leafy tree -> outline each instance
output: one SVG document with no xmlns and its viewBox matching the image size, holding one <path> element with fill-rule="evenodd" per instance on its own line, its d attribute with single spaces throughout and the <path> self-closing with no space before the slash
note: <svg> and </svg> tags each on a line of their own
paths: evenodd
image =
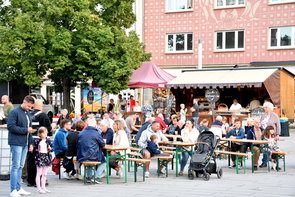
<svg viewBox="0 0 295 197">
<path fill-rule="evenodd" d="M 126 88 L 133 70 L 138 68 L 142 62 L 150 59 L 150 54 L 145 53 L 144 46 L 140 42 L 137 35 L 132 31 L 128 33 L 126 31 L 135 21 L 135 17 L 132 11 L 132 4 L 135 0 L 11 0 L 11 5 L 2 7 L 0 11 L 0 75 L 1 79 L 6 81 L 17 78 L 23 79 L 26 84 L 31 85 L 37 85 L 42 82 L 42 78 L 47 73 L 49 78 L 54 82 L 56 90 L 63 92 L 65 104 L 66 108 L 70 109 L 70 87 L 76 86 L 78 82 L 86 83 L 89 79 L 93 79 L 97 86 L 110 93 L 117 93 Z M 0 4 L 4 3 L 0 0 Z"/>
</svg>

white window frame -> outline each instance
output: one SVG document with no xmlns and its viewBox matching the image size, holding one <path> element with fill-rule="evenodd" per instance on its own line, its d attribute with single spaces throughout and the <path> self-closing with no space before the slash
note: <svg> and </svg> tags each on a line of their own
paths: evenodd
<svg viewBox="0 0 295 197">
<path fill-rule="evenodd" d="M 245 7 L 246 3 L 247 0 L 244 0 L 244 4 L 239 4 L 238 1 L 240 0 L 235 0 L 236 3 L 233 5 L 226 5 L 226 0 L 222 0 L 223 2 L 223 6 L 218 6 L 218 0 L 215 0 L 215 9 L 219 9 L 232 8 L 236 8 Z"/>
<path fill-rule="evenodd" d="M 187 1 L 187 5 L 186 6 L 188 5 L 188 2 L 191 2 L 191 6 L 192 4 L 191 8 L 187 8 L 187 6 L 185 9 L 181 9 L 169 10 L 169 0 L 166 0 L 166 13 L 180 12 L 184 12 L 193 11 L 194 2 L 193 4 L 194 0 L 185 0 Z M 175 0 L 176 3 L 177 0 Z"/>
<path fill-rule="evenodd" d="M 244 29 L 240 29 L 238 30 L 232 30 L 220 31 L 216 31 L 214 35 L 214 52 L 221 52 L 238 51 L 245 51 L 245 31 Z M 235 32 L 235 48 L 229 49 L 227 49 L 225 48 L 226 42 L 225 43 L 226 37 L 226 32 Z M 238 48 L 238 33 L 239 31 L 243 31 L 244 33 L 244 38 L 243 42 L 244 44 L 243 48 Z M 222 49 L 217 49 L 217 33 L 222 33 Z"/>
<path fill-rule="evenodd" d="M 295 48 L 295 26 L 282 26 L 278 27 L 270 27 L 269 30 L 268 40 L 269 44 L 268 45 L 268 49 L 290 49 Z M 281 38 L 280 40 L 281 30 L 283 28 L 287 28 L 285 27 L 290 27 L 292 28 L 291 33 L 291 45 L 289 46 L 281 46 Z M 277 36 L 276 34 L 277 42 L 277 46 L 271 46 L 271 30 L 273 29 L 277 29 Z"/>
<path fill-rule="evenodd" d="M 188 32 L 184 33 L 183 32 L 179 33 L 167 33 L 165 37 L 166 53 L 170 54 L 177 53 L 193 53 L 194 45 L 194 36 L 192 32 Z M 185 50 L 181 51 L 176 51 L 176 35 L 180 35 L 178 34 L 184 34 L 184 40 L 185 40 L 184 44 L 184 48 Z M 169 35 L 173 35 L 173 42 L 174 40 L 173 47 L 173 51 L 169 51 L 168 48 L 168 37 Z M 192 50 L 186 50 L 187 49 L 187 36 L 188 34 L 192 34 Z"/>
<path fill-rule="evenodd" d="M 294 3 L 295 1 L 295 0 L 277 0 L 277 2 L 273 1 L 274 0 L 269 0 L 269 4 L 272 5 L 281 4 L 290 3 Z"/>
</svg>

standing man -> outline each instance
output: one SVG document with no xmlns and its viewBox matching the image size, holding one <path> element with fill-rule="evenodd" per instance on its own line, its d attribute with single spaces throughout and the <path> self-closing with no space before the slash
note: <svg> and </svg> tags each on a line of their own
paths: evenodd
<svg viewBox="0 0 295 197">
<path fill-rule="evenodd" d="M 10 176 L 10 182 L 11 190 L 10 197 L 19 197 L 22 195 L 30 195 L 30 193 L 22 189 L 21 184 L 21 179 L 22 169 L 24 165 L 28 149 L 32 150 L 33 148 L 31 144 L 32 139 L 31 133 L 34 133 L 36 130 L 32 128 L 31 117 L 29 111 L 33 108 L 34 104 L 34 98 L 31 96 L 26 96 L 24 99 L 22 104 L 10 112 L 8 118 L 8 123 L 7 125 L 9 133 L 8 138 L 8 143 L 10 147 L 12 155 L 12 164 Z"/>
<path fill-rule="evenodd" d="M 3 109 L 4 113 L 4 119 L 2 120 L 2 124 L 6 124 L 7 122 L 8 115 L 14 108 L 11 102 L 9 102 L 9 97 L 7 95 L 3 95 L 1 100 L 4 105 Z"/>
<path fill-rule="evenodd" d="M 37 130 L 41 127 L 46 127 L 47 131 L 48 129 L 48 133 L 50 136 L 52 128 L 50 120 L 46 113 L 42 112 L 44 104 L 43 103 L 40 99 L 36 99 L 38 100 L 35 100 L 34 109 L 31 113 L 32 121 L 32 128 L 36 130 Z M 27 180 L 28 184 L 27 186 L 31 187 L 36 185 L 35 180 L 37 171 L 36 170 L 35 160 L 35 156 L 33 152 L 28 152 L 27 157 Z M 33 134 L 33 140 L 35 140 L 39 139 L 37 132 Z"/>
<path fill-rule="evenodd" d="M 199 99 L 196 98 L 195 100 L 194 98 L 193 105 L 191 108 L 192 113 L 192 117 L 194 121 L 194 126 L 197 128 L 199 116 L 199 107 L 198 103 Z"/>
<path fill-rule="evenodd" d="M 123 116 L 124 114 L 124 113 L 126 110 L 126 99 L 123 99 L 122 95 L 120 94 L 119 93 L 117 103 L 115 107 L 115 111 L 118 112 L 120 112 Z"/>
</svg>

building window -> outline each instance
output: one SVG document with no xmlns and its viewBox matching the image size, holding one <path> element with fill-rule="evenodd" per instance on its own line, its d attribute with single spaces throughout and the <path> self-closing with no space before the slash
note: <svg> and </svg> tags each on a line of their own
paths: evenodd
<svg viewBox="0 0 295 197">
<path fill-rule="evenodd" d="M 216 0 L 216 8 L 228 8 L 237 7 L 241 7 L 245 6 L 245 1 L 247 0 Z"/>
<path fill-rule="evenodd" d="M 290 3 L 295 2 L 295 0 L 269 0 L 270 4 L 277 4 L 286 3 Z"/>
<path fill-rule="evenodd" d="M 167 0 L 167 10 L 168 12 L 172 12 L 183 11 L 192 10 L 192 4 L 193 0 Z"/>
<path fill-rule="evenodd" d="M 180 34 L 167 34 L 167 52 L 192 52 L 193 44 L 193 38 L 192 33 L 182 33 Z"/>
<path fill-rule="evenodd" d="M 295 26 L 288 26 L 286 27 L 278 27 L 270 28 L 270 48 L 294 48 L 295 46 Z"/>
<path fill-rule="evenodd" d="M 216 32 L 216 51 L 236 50 L 244 50 L 244 30 L 236 30 L 234 31 L 222 31 Z"/>
</svg>

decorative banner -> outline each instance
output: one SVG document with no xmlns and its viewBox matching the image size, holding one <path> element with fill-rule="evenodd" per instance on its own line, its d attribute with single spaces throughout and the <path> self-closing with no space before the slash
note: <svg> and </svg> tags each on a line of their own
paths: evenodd
<svg viewBox="0 0 295 197">
<path fill-rule="evenodd" d="M 96 112 L 102 108 L 106 109 L 109 101 L 108 94 L 104 92 L 103 91 L 103 96 L 101 88 L 96 88 L 96 87 L 90 90 L 88 89 L 84 89 L 83 92 L 83 111 L 86 112 Z"/>
</svg>

